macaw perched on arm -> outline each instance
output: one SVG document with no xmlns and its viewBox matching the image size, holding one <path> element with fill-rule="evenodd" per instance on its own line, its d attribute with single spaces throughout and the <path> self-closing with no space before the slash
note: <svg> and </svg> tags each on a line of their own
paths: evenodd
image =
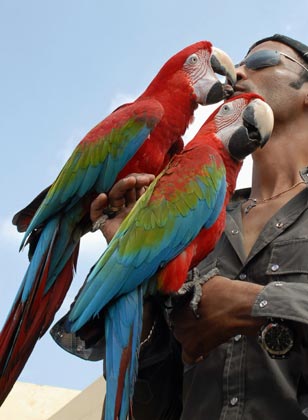
<svg viewBox="0 0 308 420">
<path fill-rule="evenodd" d="M 62 302 L 71 283 L 78 256 L 80 237 L 89 230 L 89 210 L 91 201 L 101 192 L 107 192 L 116 180 L 132 172 L 145 172 L 157 175 L 176 152 L 181 150 L 183 146 L 182 137 L 193 116 L 194 111 L 199 104 L 208 104 L 220 101 L 227 92 L 214 73 L 225 74 L 233 85 L 235 81 L 235 71 L 231 60 L 224 52 L 214 47 L 207 41 L 201 41 L 182 50 L 168 60 L 144 92 L 132 103 L 121 106 L 90 131 L 75 149 L 53 184 L 43 192 L 28 206 L 14 217 L 13 221 L 20 231 L 26 231 L 20 248 L 30 243 L 30 263 L 10 313 L 1 332 L 0 339 L 0 404 L 4 401 L 30 355 L 37 340 L 46 332 Z"/>
<path fill-rule="evenodd" d="M 66 326 L 68 331 L 77 332 L 100 313 L 104 316 L 106 347 L 105 369 L 107 385 L 107 391 L 105 403 L 105 420 L 126 419 L 130 410 L 138 361 L 138 352 L 142 326 L 143 298 L 151 294 L 161 293 L 168 295 L 175 293 L 180 289 L 187 277 L 188 271 L 201 261 L 213 248 L 220 236 L 224 227 L 226 205 L 235 188 L 236 180 L 244 158 L 259 147 L 264 145 L 270 136 L 273 126 L 273 117 L 271 109 L 260 96 L 251 93 L 236 96 L 228 100 L 213 113 L 194 138 L 181 153 L 175 155 L 164 171 L 154 180 L 123 222 L 101 257 L 90 272 L 85 283 L 68 315 Z"/>
</svg>

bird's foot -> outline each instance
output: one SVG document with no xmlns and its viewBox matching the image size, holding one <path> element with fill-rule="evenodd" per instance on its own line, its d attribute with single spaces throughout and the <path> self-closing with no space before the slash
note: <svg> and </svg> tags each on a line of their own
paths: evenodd
<svg viewBox="0 0 308 420">
<path fill-rule="evenodd" d="M 189 300 L 189 305 L 197 319 L 200 317 L 198 310 L 199 305 L 202 295 L 202 286 L 210 279 L 218 274 L 219 272 L 217 268 L 212 269 L 208 273 L 204 275 L 200 275 L 199 269 L 195 268 L 190 272 L 190 276 L 188 279 L 178 291 L 176 294 L 176 299 L 182 300 L 184 298 L 185 303 Z"/>
<path fill-rule="evenodd" d="M 172 317 L 172 312 L 175 307 L 184 307 L 187 303 L 191 309 L 196 317 L 197 318 L 201 317 L 198 311 L 198 307 L 202 296 L 202 286 L 209 280 L 213 277 L 219 274 L 219 270 L 216 267 L 204 275 L 200 275 L 200 271 L 196 268 L 193 268 L 189 273 L 187 280 L 177 292 L 170 295 L 164 304 L 165 310 L 164 312 L 166 321 L 171 330 L 173 328 Z"/>
<path fill-rule="evenodd" d="M 108 216 L 105 214 L 104 214 L 101 216 L 93 223 L 92 228 L 92 232 L 95 232 L 103 227 L 105 223 L 108 219 Z"/>
<path fill-rule="evenodd" d="M 107 220 L 110 219 L 114 218 L 122 208 L 123 207 L 116 207 L 109 205 L 104 209 L 103 210 L 103 214 L 93 223 L 92 228 L 92 232 L 95 232 L 103 227 Z"/>
</svg>

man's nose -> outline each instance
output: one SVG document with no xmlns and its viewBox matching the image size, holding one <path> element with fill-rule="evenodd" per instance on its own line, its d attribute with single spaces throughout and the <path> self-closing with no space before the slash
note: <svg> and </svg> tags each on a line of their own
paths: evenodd
<svg viewBox="0 0 308 420">
<path fill-rule="evenodd" d="M 235 68 L 236 72 L 237 81 L 243 80 L 247 79 L 247 75 L 245 71 L 245 65 L 239 65 L 236 69 Z"/>
</svg>

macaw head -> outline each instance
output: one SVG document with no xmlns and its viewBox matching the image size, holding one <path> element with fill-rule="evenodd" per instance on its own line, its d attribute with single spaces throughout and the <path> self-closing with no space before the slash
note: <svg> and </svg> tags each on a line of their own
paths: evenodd
<svg viewBox="0 0 308 420">
<path fill-rule="evenodd" d="M 179 90 L 186 91 L 189 87 L 191 96 L 197 104 L 207 105 L 215 103 L 230 96 L 230 86 L 235 85 L 236 79 L 235 69 L 231 59 L 225 52 L 217 48 L 213 47 L 211 43 L 207 41 L 200 41 L 185 48 L 169 59 L 161 69 L 145 93 L 152 94 L 153 90 L 162 91 L 167 87 L 175 92 Z M 217 74 L 226 77 L 226 83 L 222 83 Z"/>
<path fill-rule="evenodd" d="M 189 46 L 186 52 L 188 55 L 183 65 L 183 70 L 186 74 L 193 88 L 198 103 L 205 105 L 216 103 L 230 95 L 229 87 L 234 85 L 236 81 L 235 69 L 231 59 L 225 52 L 213 46 L 207 42 L 202 42 L 190 47 Z M 222 84 L 217 75 L 217 74 L 225 76 L 227 80 L 227 84 Z M 198 45 L 201 44 L 202 48 Z"/>
<path fill-rule="evenodd" d="M 223 144 L 231 156 L 236 160 L 240 161 L 260 147 L 264 146 L 270 137 L 274 126 L 274 119 L 272 110 L 262 97 L 253 93 L 244 93 L 234 96 L 227 100 L 210 116 L 205 125 L 209 131 L 215 131 L 216 136 Z"/>
</svg>

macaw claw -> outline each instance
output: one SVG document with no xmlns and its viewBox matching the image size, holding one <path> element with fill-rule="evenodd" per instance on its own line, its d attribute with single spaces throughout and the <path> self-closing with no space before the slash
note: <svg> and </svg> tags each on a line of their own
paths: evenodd
<svg viewBox="0 0 308 420">
<path fill-rule="evenodd" d="M 172 300 L 173 306 L 180 303 L 181 304 L 189 302 L 189 306 L 197 319 L 201 317 L 198 311 L 199 304 L 202 296 L 202 287 L 208 280 L 217 275 L 218 275 L 219 271 L 217 268 L 211 269 L 206 275 L 201 275 L 198 268 L 193 268 L 190 272 L 189 278 L 177 292 L 172 296 Z"/>
<path fill-rule="evenodd" d="M 181 294 L 189 292 L 191 289 L 191 299 L 189 303 L 190 308 L 197 319 L 201 317 L 198 310 L 199 306 L 202 296 L 202 286 L 209 280 L 213 277 L 218 275 L 219 271 L 216 267 L 204 275 L 201 275 L 199 270 L 195 267 L 192 271 L 191 278 L 188 282 L 184 283 L 182 287 L 178 290 Z"/>
</svg>

